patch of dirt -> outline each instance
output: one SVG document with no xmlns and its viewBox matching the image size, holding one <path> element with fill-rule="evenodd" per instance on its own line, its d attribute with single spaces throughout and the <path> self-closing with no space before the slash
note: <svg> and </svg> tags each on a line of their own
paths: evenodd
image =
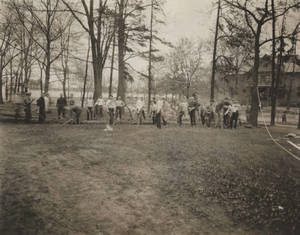
<svg viewBox="0 0 300 235">
<path fill-rule="evenodd" d="M 9 124 L 0 124 L 0 187 L 0 234 L 70 234 L 74 235 L 89 234 L 206 234 L 262 234 L 268 231 L 283 233 L 296 231 L 299 218 L 299 178 L 296 171 L 297 165 L 283 153 L 274 148 L 266 138 L 262 129 L 218 130 L 170 127 L 160 130 L 151 126 L 138 126 L 124 125 L 116 126 L 111 133 L 104 132 L 105 125 L 41 125 Z M 283 223 L 289 226 L 282 227 Z"/>
</svg>

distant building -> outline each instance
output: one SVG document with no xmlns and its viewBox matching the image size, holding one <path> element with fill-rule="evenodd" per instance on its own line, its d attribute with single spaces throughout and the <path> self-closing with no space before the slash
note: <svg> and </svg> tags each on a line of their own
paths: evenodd
<svg viewBox="0 0 300 235">
<path fill-rule="evenodd" d="M 284 61 L 281 74 L 280 75 L 280 80 L 278 90 L 277 105 L 282 106 L 286 106 L 290 100 L 290 106 L 296 106 L 300 105 L 300 57 L 296 56 L 287 56 L 283 58 Z M 250 103 L 251 98 L 250 94 L 250 90 L 252 81 L 252 74 L 251 69 L 249 72 L 242 74 L 227 75 L 222 79 L 224 88 L 226 95 L 234 99 L 238 100 L 241 104 L 245 104 Z M 262 103 L 266 106 L 271 104 L 271 97 L 272 73 L 272 69 L 271 56 L 266 55 L 260 59 L 259 75 L 259 79 L 258 86 Z M 277 65 L 276 68 L 277 71 Z"/>
</svg>

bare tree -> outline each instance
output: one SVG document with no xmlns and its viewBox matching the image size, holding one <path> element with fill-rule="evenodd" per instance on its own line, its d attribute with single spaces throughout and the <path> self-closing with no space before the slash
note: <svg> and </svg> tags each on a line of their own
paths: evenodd
<svg viewBox="0 0 300 235">
<path fill-rule="evenodd" d="M 200 42 L 195 43 L 190 39 L 186 38 L 182 38 L 174 47 L 170 53 L 166 57 L 166 61 L 167 71 L 165 75 L 165 79 L 169 81 L 168 84 L 176 90 L 178 89 L 184 91 L 185 89 L 184 93 L 188 98 L 190 95 L 190 91 L 194 84 L 198 80 L 200 80 L 199 76 L 202 63 L 202 43 Z"/>
<path fill-rule="evenodd" d="M 3 75 L 4 71 L 7 66 L 12 64 L 13 59 L 19 55 L 19 52 L 14 50 L 14 49 L 13 45 L 15 40 L 13 36 L 14 32 L 14 23 L 10 15 L 9 11 L 8 10 L 4 16 L 3 14 L 3 22 L 0 26 L 0 104 L 4 103 L 3 102 L 3 96 L 2 92 L 3 82 Z"/>
<path fill-rule="evenodd" d="M 219 27 L 220 17 L 221 3 L 221 2 L 222 1 L 218 0 L 218 8 L 217 13 L 216 26 L 215 35 L 214 44 L 213 55 L 212 68 L 211 85 L 211 92 L 210 99 L 212 103 L 214 101 L 214 97 L 215 81 L 216 62 L 217 48 L 218 41 Z"/>
<path fill-rule="evenodd" d="M 49 86 L 51 66 L 60 56 L 62 52 L 55 50 L 55 44 L 60 38 L 69 25 L 69 21 L 70 17 L 63 12 L 63 14 L 60 10 L 60 0 L 42 0 L 38 3 L 31 1 L 24 0 L 20 1 L 14 0 L 13 4 L 15 9 L 24 28 L 31 36 L 30 29 L 27 25 L 34 25 L 38 28 L 39 32 L 39 38 L 31 37 L 34 42 L 39 46 L 45 55 L 45 75 L 44 92 L 48 93 Z M 60 18 L 65 18 L 65 24 L 62 24 Z"/>
<path fill-rule="evenodd" d="M 79 11 L 66 0 L 61 0 L 64 4 L 73 15 L 74 17 L 81 26 L 89 35 L 90 40 L 91 44 L 91 51 L 93 64 L 94 80 L 94 101 L 102 94 L 102 88 L 103 72 L 106 62 L 113 37 L 115 28 L 114 27 L 114 11 L 109 8 L 108 4 L 108 0 L 99 0 L 97 10 L 94 1 L 94 0 L 87 1 L 83 0 L 80 1 L 83 12 Z M 87 24 L 85 24 L 81 16 L 83 16 L 86 18 Z M 96 10 L 97 14 L 98 15 L 94 15 Z"/>
<path fill-rule="evenodd" d="M 252 77 L 251 100 L 250 122 L 253 126 L 257 126 L 258 114 L 258 80 L 260 60 L 260 50 L 263 45 L 273 40 L 274 39 L 266 39 L 262 40 L 263 25 L 264 26 L 273 19 L 271 12 L 269 8 L 269 0 L 264 0 L 259 6 L 251 0 L 245 0 L 241 1 L 235 0 L 224 0 L 224 3 L 229 7 L 237 9 L 243 12 L 245 20 L 247 24 L 252 33 L 254 41 L 254 58 L 253 62 L 254 64 L 252 72 Z M 279 7 L 274 17 L 277 18 L 282 16 L 286 14 L 290 10 L 296 8 L 300 6 L 300 2 L 296 1 L 290 1 L 292 2 L 286 6 L 288 7 Z"/>
</svg>

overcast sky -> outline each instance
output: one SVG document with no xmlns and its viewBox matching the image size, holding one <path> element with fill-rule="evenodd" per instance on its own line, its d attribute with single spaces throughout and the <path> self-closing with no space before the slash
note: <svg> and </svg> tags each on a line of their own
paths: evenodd
<svg viewBox="0 0 300 235">
<path fill-rule="evenodd" d="M 161 30 L 161 32 L 169 41 L 174 42 L 180 38 L 185 36 L 189 37 L 198 38 L 198 37 L 207 39 L 214 24 L 215 18 L 215 13 L 212 9 L 213 0 L 166 0 L 165 8 L 166 20 L 166 25 Z"/>
</svg>

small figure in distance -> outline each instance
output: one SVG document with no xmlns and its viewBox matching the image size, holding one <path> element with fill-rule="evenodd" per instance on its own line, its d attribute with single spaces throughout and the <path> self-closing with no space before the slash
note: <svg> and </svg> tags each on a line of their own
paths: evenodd
<svg viewBox="0 0 300 235">
<path fill-rule="evenodd" d="M 143 123 L 143 120 L 145 120 L 145 113 L 144 109 L 145 105 L 143 98 L 141 97 L 142 98 L 138 98 L 136 105 L 137 115 L 137 124 L 139 125 Z"/>
<path fill-rule="evenodd" d="M 30 122 L 32 118 L 31 105 L 31 104 L 33 101 L 33 99 L 31 97 L 31 93 L 29 92 L 27 92 L 25 98 L 24 97 L 24 102 L 25 110 L 24 108 L 25 114 L 25 120 L 26 122 Z"/>
<path fill-rule="evenodd" d="M 154 97 L 153 99 L 150 106 L 150 117 L 152 120 L 153 125 L 157 124 L 156 123 L 156 100 Z"/>
<path fill-rule="evenodd" d="M 116 120 L 120 122 L 121 122 L 122 118 L 122 113 L 124 106 L 125 108 L 125 103 L 122 99 L 121 96 L 118 96 L 116 102 Z"/>
<path fill-rule="evenodd" d="M 102 97 L 101 95 L 97 100 L 95 104 L 95 117 L 96 119 L 99 115 L 100 118 L 103 118 L 103 109 L 105 105 L 105 102 L 103 98 Z"/>
<path fill-rule="evenodd" d="M 116 103 L 115 100 L 114 100 L 112 95 L 110 95 L 108 100 L 107 101 L 106 105 L 107 107 L 107 111 L 109 115 L 109 125 L 113 125 L 114 123 L 114 119 L 116 107 Z"/>
<path fill-rule="evenodd" d="M 65 108 L 67 104 L 67 100 L 66 99 L 63 95 L 64 94 L 60 94 L 60 96 L 57 100 L 56 106 L 57 108 L 58 119 L 61 119 L 61 115 L 64 119 L 65 117 Z"/>
<path fill-rule="evenodd" d="M 40 98 L 37 101 L 37 105 L 39 108 L 39 123 L 44 123 L 46 118 L 45 98 L 44 99 L 45 95 L 46 94 L 41 94 Z"/>
<path fill-rule="evenodd" d="M 179 126 L 182 126 L 182 121 L 184 115 L 185 117 L 185 113 L 186 115 L 188 105 L 186 96 L 183 96 L 182 100 L 181 101 L 178 106 L 178 122 Z"/>
<path fill-rule="evenodd" d="M 285 110 L 282 114 L 282 124 L 287 124 L 287 110 Z"/>
<path fill-rule="evenodd" d="M 93 96 L 89 96 L 87 100 L 86 99 L 87 114 L 87 120 L 93 120 L 93 115 L 94 101 L 92 97 Z"/>
</svg>

